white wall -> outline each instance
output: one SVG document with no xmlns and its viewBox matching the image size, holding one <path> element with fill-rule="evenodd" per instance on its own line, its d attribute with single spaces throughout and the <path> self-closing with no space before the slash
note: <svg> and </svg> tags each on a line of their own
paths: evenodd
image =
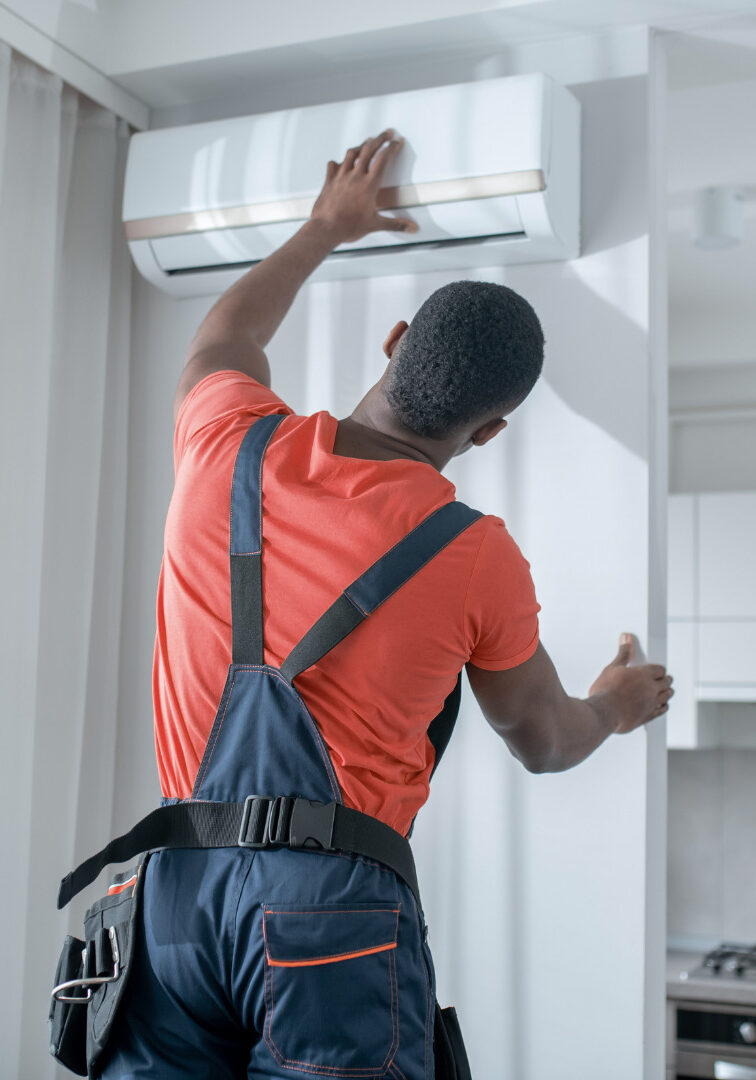
<svg viewBox="0 0 756 1080">
<path fill-rule="evenodd" d="M 522 1080 L 638 1080 L 662 1075 L 662 977 L 651 974 L 651 1001 L 659 1002 L 644 1015 L 648 973 L 661 969 L 646 947 L 664 925 L 664 879 L 657 852 L 650 859 L 647 830 L 663 834 L 663 817 L 648 822 L 649 806 L 656 814 L 664 752 L 658 732 L 614 739 L 577 770 L 557 776 L 529 776 L 509 756 L 467 697 L 456 737 L 416 830 L 416 849 L 443 1003 L 456 1002 L 470 1048 L 474 1075 Z M 634 630 L 645 644 L 651 633 L 657 654 L 664 630 L 649 617 L 649 579 L 664 572 L 648 547 L 663 512 L 655 500 L 652 471 L 661 461 L 648 462 L 652 414 L 648 333 L 647 83 L 645 36 L 628 34 L 512 50 L 477 76 L 542 69 L 570 82 L 584 105 L 584 257 L 573 263 L 485 270 L 475 276 L 512 285 L 532 301 L 547 338 L 546 370 L 541 383 L 504 435 L 448 470 L 462 499 L 493 513 L 502 514 L 531 562 L 542 609 L 543 638 L 570 692 L 583 696 L 599 669 L 615 654 L 618 632 Z M 142 283 L 135 293 L 129 503 L 122 655 L 122 709 L 118 750 L 125 783 L 115 793 L 114 826 L 125 826 L 158 798 L 150 727 L 150 671 L 162 525 L 171 489 L 171 396 L 192 334 L 213 301 L 172 301 Z M 269 349 L 275 389 L 298 410 L 328 409 L 343 417 L 381 372 L 385 332 L 400 318 L 409 319 L 431 290 L 458 276 L 454 273 L 306 285 Z M 455 81 L 455 68 L 426 72 L 429 82 Z M 345 82 L 342 97 L 360 91 Z"/>
</svg>

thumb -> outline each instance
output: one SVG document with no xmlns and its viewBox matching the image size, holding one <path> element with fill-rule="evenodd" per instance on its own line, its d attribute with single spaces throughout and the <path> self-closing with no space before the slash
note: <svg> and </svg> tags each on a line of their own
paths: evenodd
<svg viewBox="0 0 756 1080">
<path fill-rule="evenodd" d="M 419 227 L 416 222 L 409 218 L 389 217 L 378 215 L 376 223 L 377 228 L 390 231 L 405 231 L 413 233 L 417 232 Z"/>
<path fill-rule="evenodd" d="M 632 634 L 624 633 L 620 635 L 618 652 L 610 666 L 625 666 L 633 659 L 634 648 Z"/>
</svg>

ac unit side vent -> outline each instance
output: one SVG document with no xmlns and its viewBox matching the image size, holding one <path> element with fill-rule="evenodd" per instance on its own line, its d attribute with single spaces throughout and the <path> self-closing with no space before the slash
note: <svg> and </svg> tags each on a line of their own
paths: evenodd
<svg viewBox="0 0 756 1080">
<path fill-rule="evenodd" d="M 526 235 L 523 230 L 504 233 L 496 233 L 470 238 L 452 238 L 424 243 L 420 242 L 397 243 L 390 245 L 381 245 L 335 252 L 329 256 L 329 261 L 340 259 L 358 260 L 363 257 L 379 254 L 384 255 L 403 249 L 422 250 L 434 250 L 452 248 L 462 245 L 469 247 L 493 240 L 509 240 L 524 239 Z M 165 270 L 164 273 L 170 276 L 192 275 L 201 272 L 240 270 L 249 269 L 263 261 L 262 259 L 235 262 L 225 262 L 221 264 L 204 264 Z"/>
</svg>

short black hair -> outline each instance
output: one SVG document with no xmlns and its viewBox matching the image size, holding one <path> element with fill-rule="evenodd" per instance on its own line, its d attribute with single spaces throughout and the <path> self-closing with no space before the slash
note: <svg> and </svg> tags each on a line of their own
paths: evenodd
<svg viewBox="0 0 756 1080">
<path fill-rule="evenodd" d="M 497 411 L 510 411 L 524 400 L 539 377 L 542 368 L 544 339 L 539 319 L 530 304 L 515 291 L 501 284 L 461 279 L 433 291 L 418 310 L 397 346 L 385 393 L 393 413 L 402 424 L 420 436 L 443 439 L 465 424 Z"/>
</svg>

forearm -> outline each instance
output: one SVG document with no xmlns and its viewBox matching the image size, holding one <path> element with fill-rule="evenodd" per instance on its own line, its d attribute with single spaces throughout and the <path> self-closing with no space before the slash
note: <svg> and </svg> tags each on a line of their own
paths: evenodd
<svg viewBox="0 0 756 1080">
<path fill-rule="evenodd" d="M 338 243 L 334 232 L 325 221 L 310 218 L 291 239 L 251 269 L 221 296 L 200 325 L 192 344 L 195 351 L 218 342 L 232 339 L 239 342 L 249 341 L 263 348 L 273 336 L 289 309 L 301 286 Z"/>
<path fill-rule="evenodd" d="M 611 704 L 603 694 L 585 699 L 572 698 L 565 696 L 551 724 L 552 736 L 549 746 L 543 746 L 535 768 L 530 771 L 545 772 L 559 772 L 568 770 L 583 761 L 617 730 L 616 719 Z"/>
</svg>

